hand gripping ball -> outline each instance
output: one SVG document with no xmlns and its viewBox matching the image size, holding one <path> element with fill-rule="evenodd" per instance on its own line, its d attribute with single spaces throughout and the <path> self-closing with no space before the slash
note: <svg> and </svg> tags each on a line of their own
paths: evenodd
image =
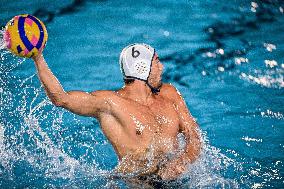
<svg viewBox="0 0 284 189">
<path fill-rule="evenodd" d="M 46 44 L 48 36 L 46 28 L 42 21 L 31 15 L 25 14 L 16 16 L 8 22 L 5 28 L 4 36 L 4 40 L 7 48 L 14 54 L 21 57 L 25 57 L 30 58 L 37 55 L 41 51 L 42 51 Z"/>
</svg>

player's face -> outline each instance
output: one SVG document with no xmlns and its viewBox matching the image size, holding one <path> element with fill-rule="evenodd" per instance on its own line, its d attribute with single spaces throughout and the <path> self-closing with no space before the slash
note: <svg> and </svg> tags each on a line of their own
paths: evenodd
<svg viewBox="0 0 284 189">
<path fill-rule="evenodd" d="M 153 87 L 157 88 L 161 86 L 162 82 L 161 79 L 162 81 L 163 64 L 159 61 L 159 57 L 158 56 L 156 52 L 153 58 L 152 63 L 151 72 L 148 79 L 149 85 L 150 83 Z"/>
</svg>

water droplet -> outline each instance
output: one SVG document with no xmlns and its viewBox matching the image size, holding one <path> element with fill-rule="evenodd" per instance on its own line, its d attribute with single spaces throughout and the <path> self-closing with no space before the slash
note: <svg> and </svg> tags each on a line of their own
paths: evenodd
<svg viewBox="0 0 284 189">
<path fill-rule="evenodd" d="M 223 55 L 224 55 L 224 51 L 221 47 L 220 49 L 218 49 L 217 48 L 216 53 Z"/>
<path fill-rule="evenodd" d="M 218 71 L 223 72 L 224 72 L 225 68 L 224 70 L 224 67 L 220 67 L 222 66 L 218 67 Z"/>
<path fill-rule="evenodd" d="M 248 63 L 249 62 L 247 58 L 241 57 L 236 57 L 235 60 L 235 64 L 239 65 L 243 63 Z"/>
<path fill-rule="evenodd" d="M 262 188 L 262 184 L 260 183 L 254 183 L 252 187 L 252 189 L 255 189 Z"/>
<path fill-rule="evenodd" d="M 216 58 L 216 54 L 211 52 L 207 52 L 203 54 L 203 58 L 204 57 Z"/>
<path fill-rule="evenodd" d="M 276 66 L 278 66 L 277 62 L 274 60 L 266 60 L 264 61 L 266 65 L 266 67 L 270 66 L 268 67 L 272 68 Z"/>
<path fill-rule="evenodd" d="M 263 44 L 267 51 L 271 52 L 276 49 L 276 45 L 268 43 L 265 43 Z"/>
<path fill-rule="evenodd" d="M 279 10 L 283 15 L 283 13 L 284 11 L 282 7 L 280 5 Z"/>
<path fill-rule="evenodd" d="M 168 37 L 170 34 L 170 32 L 169 31 L 165 31 L 163 32 L 164 36 Z"/>
<path fill-rule="evenodd" d="M 255 2 L 251 2 L 251 6 L 254 8 L 258 8 L 258 4 Z"/>
<path fill-rule="evenodd" d="M 214 29 L 212 28 L 208 28 L 208 32 L 210 33 L 214 33 Z"/>
</svg>

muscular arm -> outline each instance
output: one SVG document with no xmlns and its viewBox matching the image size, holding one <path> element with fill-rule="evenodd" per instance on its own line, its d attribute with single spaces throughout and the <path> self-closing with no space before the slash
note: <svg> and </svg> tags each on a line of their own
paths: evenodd
<svg viewBox="0 0 284 189">
<path fill-rule="evenodd" d="M 178 91 L 176 91 L 175 106 L 176 109 L 179 115 L 180 125 L 180 130 L 184 135 L 186 142 L 185 152 L 184 153 L 181 157 L 182 161 L 187 162 L 193 163 L 198 157 L 200 153 L 201 149 L 201 143 L 199 126 L 191 115 L 182 97 Z"/>
<path fill-rule="evenodd" d="M 160 172 L 160 176 L 164 179 L 174 179 L 178 176 L 185 171 L 188 163 L 193 163 L 198 157 L 200 153 L 201 149 L 201 143 L 199 127 L 190 113 L 182 97 L 178 91 L 171 85 L 167 85 L 165 91 L 166 96 L 172 100 L 173 100 L 175 108 L 178 114 L 179 120 L 179 131 L 184 134 L 186 145 L 184 151 L 181 155 L 167 163 L 167 164 Z"/>
<path fill-rule="evenodd" d="M 33 58 L 35 63 L 39 78 L 45 90 L 47 95 L 53 104 L 57 106 L 62 107 L 74 113 L 85 116 L 92 116 L 97 117 L 100 111 L 106 111 L 110 108 L 108 103 L 108 99 L 110 99 L 114 92 L 108 91 L 98 91 L 91 93 L 84 92 L 80 91 L 73 91 L 65 92 L 60 83 L 50 70 L 43 56 L 41 54 Z"/>
</svg>

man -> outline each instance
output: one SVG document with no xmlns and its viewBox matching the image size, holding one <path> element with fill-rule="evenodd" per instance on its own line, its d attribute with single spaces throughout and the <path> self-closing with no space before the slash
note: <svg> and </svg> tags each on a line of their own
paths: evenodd
<svg viewBox="0 0 284 189">
<path fill-rule="evenodd" d="M 174 179 L 184 172 L 188 164 L 196 160 L 200 152 L 201 144 L 198 126 L 189 112 L 183 99 L 178 91 L 170 84 L 162 84 L 161 79 L 163 66 L 160 62 L 157 54 L 153 48 L 144 44 L 132 44 L 123 49 L 120 56 L 120 64 L 122 72 L 124 76 L 125 86 L 121 89 L 117 91 L 97 91 L 89 93 L 80 91 L 71 91 L 65 92 L 57 79 L 49 69 L 42 54 L 33 58 L 41 81 L 49 98 L 56 106 L 64 108 L 76 114 L 84 116 L 88 116 L 97 118 L 104 133 L 114 148 L 119 158 L 119 164 L 116 171 L 125 174 L 130 173 L 138 175 L 155 175 L 164 180 L 169 180 Z M 184 134 L 185 144 L 184 148 L 180 148 L 177 138 L 178 133 Z"/>
</svg>

